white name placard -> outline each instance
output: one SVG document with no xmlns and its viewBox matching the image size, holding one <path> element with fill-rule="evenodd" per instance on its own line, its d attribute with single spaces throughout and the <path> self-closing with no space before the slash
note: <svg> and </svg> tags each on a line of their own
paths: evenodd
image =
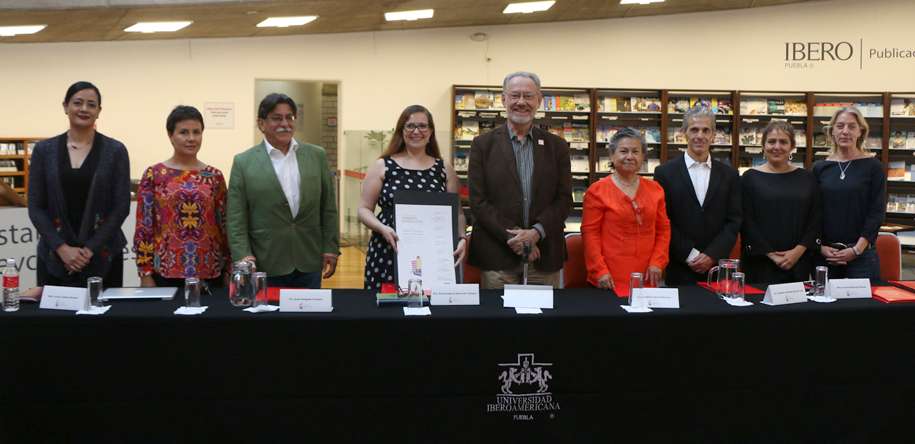
<svg viewBox="0 0 915 444">
<path fill-rule="evenodd" d="M 83 309 L 85 300 L 88 296 L 88 288 L 76 287 L 44 286 L 41 301 L 39 307 L 41 309 L 50 309 L 78 311 Z"/>
<path fill-rule="evenodd" d="M 553 309 L 553 289 L 551 286 L 535 285 L 505 285 L 504 290 L 503 303 L 503 307 L 542 308 Z"/>
<path fill-rule="evenodd" d="M 480 305 L 479 292 L 479 284 L 457 284 L 455 285 L 432 285 L 431 292 L 430 305 Z"/>
<path fill-rule="evenodd" d="M 804 285 L 800 282 L 769 285 L 767 289 L 763 301 L 760 303 L 772 306 L 806 302 L 808 301 Z"/>
<path fill-rule="evenodd" d="M 679 308 L 679 298 L 678 289 L 674 288 L 645 288 L 640 291 L 633 292 L 633 298 L 639 300 L 632 303 L 635 307 L 654 308 Z"/>
<path fill-rule="evenodd" d="M 862 298 L 872 298 L 871 288 L 869 279 L 860 278 L 858 279 L 830 279 L 827 286 L 827 296 L 839 299 Z"/>
<path fill-rule="evenodd" d="M 279 304 L 281 312 L 330 312 L 333 310 L 332 301 L 332 291 L 328 289 L 319 290 L 291 289 L 280 289 L 280 302 Z"/>
</svg>

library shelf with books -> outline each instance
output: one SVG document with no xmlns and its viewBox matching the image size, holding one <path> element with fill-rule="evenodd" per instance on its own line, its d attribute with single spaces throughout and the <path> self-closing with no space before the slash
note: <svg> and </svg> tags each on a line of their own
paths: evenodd
<svg viewBox="0 0 915 444">
<path fill-rule="evenodd" d="M 686 110 L 697 104 L 704 104 L 716 112 L 716 140 L 712 141 L 710 148 L 712 157 L 729 165 L 736 165 L 737 155 L 735 134 L 737 134 L 737 121 L 734 107 L 737 91 L 683 90 L 662 90 L 662 102 L 666 104 L 666 118 L 662 120 L 662 130 L 666 137 L 665 143 L 662 147 L 662 162 L 673 159 L 680 155 L 677 151 L 683 152 L 687 151 L 687 144 L 680 131 L 683 124 L 683 118 Z"/>
<path fill-rule="evenodd" d="M 592 127 L 593 112 L 591 108 L 592 88 L 541 87 L 543 100 L 533 122 L 537 127 L 563 138 L 569 143 L 572 168 L 572 189 L 587 188 L 594 179 L 593 156 L 591 148 L 593 142 Z M 502 88 L 498 86 L 453 85 L 452 142 L 454 164 L 462 185 L 462 201 L 465 206 L 465 214 L 468 218 L 468 224 L 472 224 L 466 188 L 471 144 L 474 137 L 504 125 L 508 119 L 501 98 Z M 572 216 L 581 218 L 581 202 L 574 202 Z"/>
<path fill-rule="evenodd" d="M 737 141 L 738 151 L 737 167 L 741 174 L 748 169 L 765 163 L 762 136 L 763 129 L 773 120 L 783 120 L 789 123 L 795 131 L 795 140 L 796 148 L 790 161 L 792 165 L 810 169 L 810 152 L 808 148 L 812 142 L 812 135 L 810 131 L 811 122 L 809 111 L 812 94 L 805 92 L 757 91 L 737 91 L 735 95 L 738 106 L 736 106 L 738 131 Z"/>
<path fill-rule="evenodd" d="M 811 166 L 826 159 L 830 148 L 825 132 L 830 120 L 837 109 L 842 106 L 853 106 L 863 115 L 870 129 L 869 134 L 863 146 L 886 166 L 889 162 L 886 148 L 888 131 L 885 118 L 887 105 L 885 93 L 863 92 L 813 92 L 813 108 L 811 116 L 812 123 L 811 128 L 813 137 Z"/>
<path fill-rule="evenodd" d="M 0 180 L 8 184 L 15 191 L 24 197 L 27 195 L 30 156 L 33 148 L 42 138 L 0 138 Z"/>
<path fill-rule="evenodd" d="M 885 133 L 887 159 L 885 163 L 887 170 L 887 204 L 886 223 L 893 223 L 907 225 L 912 225 L 915 220 L 915 93 L 887 93 L 885 99 L 888 104 L 888 125 L 884 125 Z"/>
<path fill-rule="evenodd" d="M 595 117 L 594 121 L 595 145 L 595 172 L 594 181 L 599 180 L 610 175 L 613 171 L 609 149 L 609 141 L 616 132 L 623 128 L 631 128 L 639 130 L 645 137 L 647 146 L 645 147 L 644 160 L 639 174 L 651 177 L 655 168 L 663 158 L 662 152 L 665 144 L 662 139 L 664 118 L 664 104 L 661 90 L 616 89 L 598 88 L 595 92 Z"/>
</svg>

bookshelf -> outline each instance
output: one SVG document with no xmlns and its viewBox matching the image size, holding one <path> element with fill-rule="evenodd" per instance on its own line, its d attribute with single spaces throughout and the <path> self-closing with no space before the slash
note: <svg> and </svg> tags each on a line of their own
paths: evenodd
<svg viewBox="0 0 915 444">
<path fill-rule="evenodd" d="M 541 87 L 543 102 L 532 123 L 542 129 L 562 137 L 569 143 L 572 168 L 572 188 L 583 193 L 594 179 L 593 132 L 592 88 Z M 469 165 L 470 148 L 473 138 L 505 124 L 507 117 L 501 98 L 502 88 L 498 86 L 472 85 L 453 85 L 452 142 L 455 169 L 461 182 L 462 192 L 462 201 L 469 225 L 472 225 L 467 186 L 467 169 Z M 573 192 L 573 209 L 570 221 L 581 221 L 582 201 L 575 201 Z"/>
<path fill-rule="evenodd" d="M 666 145 L 664 161 L 675 158 L 687 150 L 687 142 L 681 135 L 680 130 L 682 126 L 684 114 L 690 107 L 699 103 L 707 104 L 712 110 L 716 111 L 716 132 L 715 137 L 710 146 L 710 153 L 713 158 L 736 167 L 737 163 L 737 153 L 734 135 L 737 131 L 736 115 L 734 109 L 736 91 L 671 90 L 667 90 L 664 95 L 667 110 L 666 125 Z"/>
<path fill-rule="evenodd" d="M 30 158 L 33 146 L 41 140 L 41 138 L 0 138 L 0 180 L 5 182 L 16 192 L 25 197 L 27 192 Z"/>
<path fill-rule="evenodd" d="M 662 125 L 664 118 L 662 92 L 657 90 L 596 89 L 595 141 L 595 180 L 599 180 L 611 174 L 609 144 L 611 137 L 621 128 L 632 128 L 641 131 L 645 136 L 647 142 L 641 175 L 653 176 L 654 168 L 659 165 L 663 157 L 662 148 Z"/>
<path fill-rule="evenodd" d="M 884 128 L 884 137 L 886 141 L 887 193 L 887 199 L 886 222 L 907 225 L 912 225 L 915 220 L 915 92 L 907 93 L 886 93 L 884 102 L 887 106 L 888 119 Z"/>
<path fill-rule="evenodd" d="M 650 177 L 655 166 L 680 155 L 687 145 L 679 134 L 684 111 L 698 100 L 705 100 L 716 109 L 716 141 L 711 145 L 712 156 L 742 170 L 762 161 L 762 144 L 742 138 L 752 133 L 755 139 L 772 119 L 786 119 L 798 134 L 796 151 L 791 162 L 810 170 L 815 163 L 825 160 L 828 150 L 824 129 L 836 108 L 845 105 L 858 107 L 871 128 L 866 147 L 883 163 L 888 173 L 887 195 L 888 199 L 887 223 L 915 225 L 915 92 L 858 92 L 679 90 L 641 88 L 543 88 L 544 104 L 533 123 L 569 140 L 571 156 L 587 164 L 573 163 L 573 195 L 582 193 L 591 184 L 610 174 L 606 165 L 609 155 L 607 143 L 615 128 L 634 127 L 645 133 L 648 144 L 642 174 Z M 454 85 L 452 122 L 456 127 L 452 139 L 455 166 L 462 184 L 462 194 L 468 221 L 472 220 L 466 195 L 466 166 L 474 131 L 465 131 L 461 124 L 465 121 L 476 122 L 477 133 L 503 125 L 506 119 L 500 98 L 501 86 Z M 574 110 L 548 109 L 547 96 L 567 97 L 566 103 L 578 103 Z M 575 199 L 570 222 L 580 221 L 582 203 Z M 585 97 L 591 102 L 586 106 L 580 103 Z M 660 137 L 654 139 L 655 130 Z"/>
<path fill-rule="evenodd" d="M 812 94 L 803 92 L 753 91 L 737 91 L 736 95 L 737 127 L 736 143 L 738 147 L 737 166 L 741 172 L 765 162 L 762 144 L 762 131 L 773 120 L 786 120 L 795 130 L 796 149 L 790 163 L 799 167 L 809 169 L 811 165 L 810 159 L 812 151 L 808 149 L 812 144 L 811 121 L 808 111 L 811 105 Z"/>
</svg>

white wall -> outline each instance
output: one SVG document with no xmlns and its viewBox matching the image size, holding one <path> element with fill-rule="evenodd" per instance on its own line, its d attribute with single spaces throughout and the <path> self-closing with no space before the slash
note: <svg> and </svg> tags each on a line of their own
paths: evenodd
<svg viewBox="0 0 915 444">
<path fill-rule="evenodd" d="M 911 74 L 915 59 L 880 60 L 864 57 L 862 70 L 857 61 L 816 63 L 812 69 L 785 69 L 785 41 L 847 41 L 869 47 L 915 48 L 915 38 L 906 32 L 915 13 L 915 3 L 892 0 L 837 0 L 710 13 L 561 23 L 281 37 L 42 44 L 0 44 L 0 137 L 44 137 L 62 133 L 68 125 L 60 104 L 67 86 L 80 79 L 94 82 L 103 93 L 103 107 L 98 130 L 124 142 L 130 151 L 133 177 L 138 177 L 145 167 L 169 157 L 171 149 L 163 127 L 167 114 L 177 103 L 202 107 L 204 101 L 236 103 L 235 130 L 206 130 L 201 158 L 229 174 L 233 155 L 251 146 L 257 132 L 253 121 L 256 79 L 340 82 L 339 131 L 348 130 L 391 128 L 403 107 L 415 103 L 427 105 L 442 125 L 450 121 L 451 84 L 499 84 L 506 73 L 523 69 L 539 73 L 546 86 L 827 91 L 914 91 Z M 479 31 L 489 34 L 489 43 L 473 42 L 468 36 Z"/>
</svg>

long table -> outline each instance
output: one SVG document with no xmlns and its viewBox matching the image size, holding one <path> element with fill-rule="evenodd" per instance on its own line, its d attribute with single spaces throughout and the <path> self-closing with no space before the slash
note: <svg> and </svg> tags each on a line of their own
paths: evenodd
<svg viewBox="0 0 915 444">
<path fill-rule="evenodd" d="M 334 313 L 246 313 L 230 305 L 225 291 L 202 298 L 208 310 L 200 316 L 173 316 L 181 301 L 118 301 L 102 316 L 80 316 L 24 303 L 18 313 L 0 313 L 0 442 L 417 442 L 596 442 L 598 438 L 611 442 L 904 442 L 915 436 L 915 346 L 915 306 L 866 299 L 772 307 L 759 305 L 732 308 L 708 291 L 693 286 L 680 288 L 681 309 L 658 309 L 648 314 L 628 314 L 619 307 L 627 300 L 601 290 L 556 290 L 555 308 L 540 315 L 520 315 L 501 306 L 500 292 L 483 291 L 481 306 L 432 307 L 432 317 L 405 317 L 398 307 L 376 307 L 373 293 L 360 290 L 334 290 Z"/>
</svg>

